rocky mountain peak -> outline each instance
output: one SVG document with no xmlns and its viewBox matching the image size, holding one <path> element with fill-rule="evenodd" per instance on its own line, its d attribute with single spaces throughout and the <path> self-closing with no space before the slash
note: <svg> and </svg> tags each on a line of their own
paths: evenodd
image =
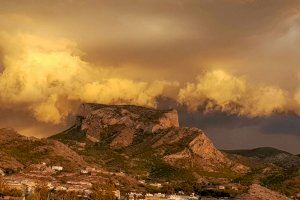
<svg viewBox="0 0 300 200">
<path fill-rule="evenodd" d="M 98 151 L 111 152 L 121 157 L 125 155 L 129 157 L 146 154 L 154 159 L 180 168 L 184 166 L 188 168 L 196 168 L 208 171 L 215 171 L 225 167 L 237 172 L 246 171 L 245 167 L 232 162 L 222 153 L 216 148 L 203 131 L 197 128 L 179 127 L 178 114 L 176 110 L 159 110 L 137 106 L 129 105 L 113 105 L 91 104 L 82 104 L 75 127 L 53 137 L 54 139 L 65 140 L 80 140 L 88 143 L 92 142 L 91 148 L 98 148 Z M 140 158 L 136 160 L 142 160 L 145 158 Z M 127 162 L 133 162 L 132 160 Z"/>
<path fill-rule="evenodd" d="M 86 132 L 88 138 L 94 141 L 99 141 L 104 135 L 105 130 L 109 127 L 123 127 L 123 131 L 121 131 L 122 138 L 131 133 L 129 132 L 135 132 L 141 130 L 144 132 L 149 132 L 154 133 L 161 129 L 165 129 L 173 127 L 179 127 L 178 115 L 176 110 L 157 110 L 149 108 L 142 107 L 129 105 L 113 105 L 91 104 L 82 104 L 79 114 L 80 119 L 78 123 L 82 131 Z"/>
</svg>

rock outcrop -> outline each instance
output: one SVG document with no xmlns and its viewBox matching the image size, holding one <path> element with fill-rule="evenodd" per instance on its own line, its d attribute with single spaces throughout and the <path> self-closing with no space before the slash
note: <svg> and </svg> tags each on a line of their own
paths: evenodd
<svg viewBox="0 0 300 200">
<path fill-rule="evenodd" d="M 157 110 L 138 106 L 126 105 L 111 105 L 89 104 L 83 104 L 75 126 L 80 133 L 77 135 L 85 135 L 86 140 L 95 144 L 96 143 L 103 149 L 107 148 L 115 150 L 122 149 L 125 151 L 122 155 L 126 155 L 126 148 L 130 148 L 130 153 L 133 151 L 140 155 L 147 149 L 151 148 L 151 156 L 158 156 L 165 162 L 171 165 L 179 167 L 196 168 L 207 171 L 220 171 L 224 168 L 229 168 L 236 172 L 244 172 L 247 170 L 244 166 L 231 162 L 225 155 L 215 148 L 213 144 L 205 134 L 204 132 L 196 128 L 179 127 L 178 115 L 176 110 Z M 55 138 L 72 138 L 73 131 L 68 131 Z M 64 136 L 71 133 L 71 135 L 66 137 Z"/>
<path fill-rule="evenodd" d="M 117 105 L 112 106 L 95 104 L 83 104 L 80 110 L 79 118 L 83 119 L 81 120 L 80 126 L 81 130 L 85 132 L 89 137 L 89 138 L 93 138 L 92 141 L 99 141 L 107 136 L 106 133 L 108 128 L 113 127 L 120 126 L 126 128 L 126 131 L 122 131 L 122 138 L 129 139 L 122 144 L 126 146 L 130 144 L 129 140 L 132 140 L 132 135 L 141 130 L 144 132 L 150 132 L 154 133 L 162 129 L 173 127 L 179 127 L 178 116 L 177 111 L 175 110 L 158 111 L 148 108 L 141 107 L 135 106 L 121 106 L 123 105 L 115 106 Z M 115 146 L 115 144 L 120 143 L 117 139 L 112 146 Z M 126 132 L 128 135 L 127 137 Z"/>
</svg>

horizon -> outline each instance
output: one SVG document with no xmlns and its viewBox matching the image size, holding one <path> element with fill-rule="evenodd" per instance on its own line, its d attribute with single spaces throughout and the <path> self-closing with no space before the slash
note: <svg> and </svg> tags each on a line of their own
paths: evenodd
<svg viewBox="0 0 300 200">
<path fill-rule="evenodd" d="M 283 148 L 272 146 L 265 146 L 261 145 L 261 146 L 252 146 L 244 147 L 243 149 L 243 143 L 240 147 L 240 149 L 238 145 L 236 148 L 223 148 L 222 146 L 222 142 L 219 143 L 221 144 L 215 143 L 217 142 L 213 140 L 214 135 L 209 133 L 202 129 L 199 125 L 192 126 L 185 126 L 181 124 L 190 124 L 189 121 L 184 122 L 184 121 L 181 120 L 180 113 L 178 113 L 179 120 L 179 126 L 182 127 L 188 127 L 193 128 L 191 127 L 196 127 L 204 131 L 210 138 L 219 150 L 223 151 L 232 150 L 253 150 L 261 148 L 271 148 L 276 149 L 287 152 L 294 155 L 298 155 L 300 154 L 298 151 L 292 152 Z M 158 109 L 151 107 L 147 107 L 131 104 L 107 104 L 87 103 L 82 103 L 85 104 L 92 104 L 99 105 L 108 106 L 108 107 L 112 105 L 115 106 L 134 106 L 146 108 L 151 109 L 167 111 L 170 110 L 175 110 L 178 112 L 178 109 L 174 108 L 166 108 Z M 74 126 L 75 121 L 75 117 L 72 121 L 71 119 L 68 126 L 67 126 L 63 129 L 57 132 L 54 132 L 46 136 L 36 137 L 38 138 L 43 139 L 41 138 L 47 139 L 47 138 L 63 132 Z M 14 129 L 14 127 L 0 127 L 0 129 L 11 129 L 15 131 L 17 131 L 18 134 L 23 134 Z M 34 135 L 33 135 L 29 137 L 35 137 Z M 217 145 L 221 145 L 220 147 Z M 74 116 L 77 117 L 77 116 L 78 115 Z"/>
</svg>

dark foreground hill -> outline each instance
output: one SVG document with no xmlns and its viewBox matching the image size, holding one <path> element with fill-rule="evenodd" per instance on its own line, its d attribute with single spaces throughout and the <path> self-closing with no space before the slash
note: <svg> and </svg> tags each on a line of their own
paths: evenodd
<svg viewBox="0 0 300 200">
<path fill-rule="evenodd" d="M 120 105 L 115 105 L 111 106 L 95 104 L 84 104 L 82 108 L 76 124 L 71 128 L 61 133 L 50 137 L 69 145 L 69 146 L 78 151 L 88 159 L 110 170 L 123 171 L 127 173 L 154 179 L 186 179 L 193 180 L 208 174 L 221 177 L 231 177 L 247 171 L 247 167 L 232 161 L 217 149 L 207 137 L 204 132 L 196 128 L 179 127 L 177 110 L 157 110 L 138 106 Z"/>
<path fill-rule="evenodd" d="M 261 148 L 238 150 L 230 150 L 222 151 L 227 153 L 229 157 L 244 161 L 251 166 L 251 171 L 242 177 L 238 178 L 238 180 L 246 183 L 250 183 L 258 181 L 263 185 L 274 190 L 284 193 L 289 196 L 292 196 L 300 192 L 300 157 L 284 151 L 277 149 L 269 147 L 261 147 Z"/>
<path fill-rule="evenodd" d="M 18 171 L 36 163 L 40 163 L 44 162 L 50 165 L 59 165 L 63 166 L 67 169 L 78 168 L 86 164 L 81 156 L 62 143 L 58 141 L 46 139 L 39 139 L 31 137 L 26 137 L 19 134 L 15 131 L 11 129 L 0 129 L 0 153 L 1 157 L 0 162 L 0 169 L 4 169 L 5 171 L 12 172 Z"/>
<path fill-rule="evenodd" d="M 261 148 L 238 150 L 229 150 L 223 151 L 231 154 L 235 154 L 240 155 L 245 157 L 257 159 L 268 163 L 272 163 L 285 168 L 295 167 L 300 169 L 300 157 L 284 151 L 270 147 L 259 147 Z"/>
</svg>

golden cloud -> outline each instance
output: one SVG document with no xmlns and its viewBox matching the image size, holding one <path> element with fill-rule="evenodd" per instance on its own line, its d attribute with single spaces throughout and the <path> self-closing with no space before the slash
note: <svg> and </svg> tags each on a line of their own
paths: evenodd
<svg viewBox="0 0 300 200">
<path fill-rule="evenodd" d="M 98 67 L 94 68 L 88 63 L 84 61 L 80 58 L 80 52 L 77 48 L 75 43 L 64 39 L 47 39 L 31 35 L 23 34 L 12 35 L 5 33 L 1 33 L 0 38 L 0 42 L 3 54 L 3 58 L 4 70 L 0 77 L 0 102 L 4 105 L 24 104 L 34 115 L 38 120 L 46 122 L 59 123 L 68 115 L 71 109 L 65 106 L 60 106 L 61 101 L 74 101 L 104 103 L 129 103 L 147 106 L 155 106 L 155 97 L 163 93 L 165 86 L 173 84 L 163 81 L 155 81 L 151 83 L 129 80 L 127 79 L 110 77 L 108 71 Z"/>
<path fill-rule="evenodd" d="M 43 122 L 58 124 L 62 122 L 69 114 L 74 112 L 73 102 L 87 102 L 111 104 L 132 104 L 156 107 L 156 96 L 165 95 L 170 87 L 179 89 L 179 93 L 175 95 L 180 103 L 185 104 L 192 110 L 204 105 L 206 110 L 219 109 L 226 112 L 254 117 L 271 115 L 274 111 L 284 111 L 289 101 L 287 92 L 277 87 L 251 84 L 243 77 L 235 76 L 221 69 L 208 71 L 197 78 L 194 83 L 187 83 L 183 88 L 179 88 L 177 83 L 165 81 L 154 80 L 149 82 L 132 80 L 127 78 L 113 76 L 108 68 L 94 66 L 81 58 L 82 53 L 74 42 L 65 39 L 49 38 L 44 38 L 28 34 L 10 34 L 4 32 L 0 33 L 0 43 L 3 60 L 2 61 L 4 68 L 0 78 L 0 101 L 3 106 L 23 105 L 25 109 L 29 110 L 36 119 Z M 295 96 L 295 100 L 300 103 L 300 91 Z M 178 90 L 172 90 L 174 94 Z"/>
<path fill-rule="evenodd" d="M 191 110 L 195 110 L 201 105 L 205 104 L 206 110 L 210 110 L 214 108 L 220 109 L 220 110 L 236 114 L 252 116 L 252 117 L 259 116 L 264 116 L 272 114 L 275 111 L 279 111 L 285 108 L 287 99 L 286 92 L 279 88 L 271 86 L 265 86 L 251 85 L 243 78 L 234 76 L 222 70 L 214 70 L 204 74 L 204 75 L 198 77 L 195 83 L 189 83 L 183 88 L 179 92 L 178 98 L 180 102 L 187 105 Z M 211 103 L 206 103 L 209 99 L 214 105 Z"/>
</svg>

